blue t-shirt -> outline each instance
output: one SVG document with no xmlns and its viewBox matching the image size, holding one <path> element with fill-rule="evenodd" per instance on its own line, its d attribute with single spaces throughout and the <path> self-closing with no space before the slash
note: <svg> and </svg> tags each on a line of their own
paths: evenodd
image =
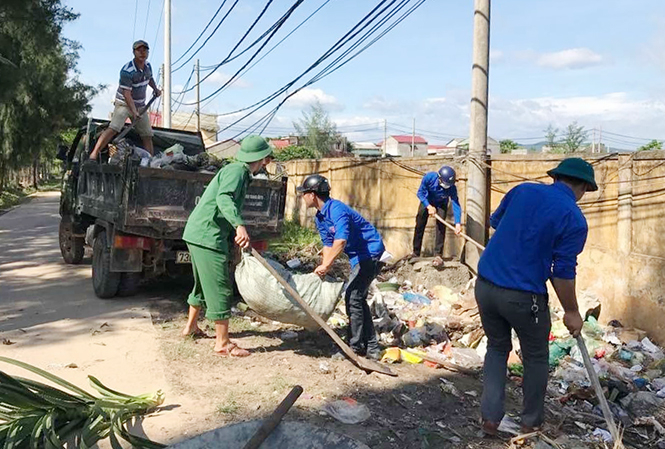
<svg viewBox="0 0 665 449">
<path fill-rule="evenodd" d="M 363 260 L 380 257 L 385 250 L 382 239 L 375 227 L 371 224 L 356 211 L 339 200 L 329 199 L 324 205 L 321 211 L 317 212 L 315 220 L 317 228 L 320 234 L 323 244 L 330 248 L 335 240 L 346 240 L 345 252 L 349 257 L 352 266 L 356 265 Z"/>
<path fill-rule="evenodd" d="M 586 241 L 588 230 L 586 219 L 578 206 L 572 189 L 559 181 L 551 185 L 545 185 L 526 183 L 513 188 L 503 199 L 498 209 L 491 215 L 490 224 L 496 231 L 489 242 L 479 261 L 478 270 L 480 276 L 501 287 L 539 294 L 547 293 L 546 282 L 549 278 L 574 279 L 576 275 L 577 256 L 582 252 Z"/>
<path fill-rule="evenodd" d="M 443 188 L 440 183 L 438 173 L 434 172 L 430 172 L 424 175 L 419 188 L 417 192 L 417 196 L 421 202 L 425 207 L 432 205 L 436 207 L 443 207 L 450 197 L 453 208 L 454 220 L 456 224 L 461 223 L 461 207 L 459 202 L 457 189 L 454 185 L 447 189 Z"/>
</svg>

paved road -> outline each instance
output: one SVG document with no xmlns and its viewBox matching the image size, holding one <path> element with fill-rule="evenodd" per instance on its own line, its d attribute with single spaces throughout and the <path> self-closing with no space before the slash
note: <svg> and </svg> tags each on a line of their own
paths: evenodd
<svg viewBox="0 0 665 449">
<path fill-rule="evenodd" d="M 65 264 L 60 255 L 58 241 L 58 214 L 59 194 L 54 192 L 36 194 L 31 201 L 0 216 L 0 342 L 0 354 L 42 367 L 83 387 L 88 389 L 87 375 L 94 375 L 110 387 L 127 393 L 138 394 L 163 389 L 167 396 L 167 404 L 181 403 L 185 409 L 187 400 L 170 393 L 164 374 L 164 363 L 160 355 L 156 331 L 151 322 L 147 296 L 107 300 L 99 300 L 92 291 L 90 259 L 77 266 Z M 145 432 L 152 438 L 162 441 L 178 438 L 183 423 L 177 409 L 147 419 L 144 423 Z M 1 365 L 0 369 L 15 373 L 20 371 Z"/>
</svg>

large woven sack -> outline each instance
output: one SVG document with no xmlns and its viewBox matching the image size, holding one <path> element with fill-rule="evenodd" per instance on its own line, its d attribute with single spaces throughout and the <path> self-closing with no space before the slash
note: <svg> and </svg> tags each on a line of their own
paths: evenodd
<svg viewBox="0 0 665 449">
<path fill-rule="evenodd" d="M 242 259 L 235 270 L 236 284 L 241 295 L 249 307 L 259 315 L 279 322 L 299 325 L 310 330 L 318 329 L 318 324 L 308 316 L 271 273 L 255 258 L 249 254 L 243 253 Z M 333 312 L 339 300 L 344 284 L 343 282 L 326 282 L 314 273 L 293 275 L 280 264 L 272 260 L 266 259 L 271 266 L 299 293 L 302 298 L 325 322 Z"/>
</svg>

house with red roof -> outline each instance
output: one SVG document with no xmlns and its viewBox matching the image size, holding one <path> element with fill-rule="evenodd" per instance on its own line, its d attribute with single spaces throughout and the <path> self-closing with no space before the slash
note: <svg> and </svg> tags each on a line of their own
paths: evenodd
<svg viewBox="0 0 665 449">
<path fill-rule="evenodd" d="M 385 144 L 385 154 L 389 156 L 415 157 L 428 155 L 428 142 L 422 136 L 402 135 L 393 135 L 388 137 L 385 143 L 381 142 L 380 145 L 383 151 Z"/>
</svg>

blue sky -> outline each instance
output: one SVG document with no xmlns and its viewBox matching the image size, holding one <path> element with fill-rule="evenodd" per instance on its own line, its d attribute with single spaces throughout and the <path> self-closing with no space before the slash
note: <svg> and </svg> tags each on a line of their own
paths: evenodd
<svg viewBox="0 0 665 449">
<path fill-rule="evenodd" d="M 665 4 L 662 0 L 566 0 L 548 1 L 504 0 L 492 4 L 489 135 L 497 139 L 512 138 L 528 143 L 541 140 L 549 123 L 561 129 L 574 120 L 589 129 L 603 129 L 603 142 L 613 148 L 632 148 L 654 138 L 664 138 Z M 444 143 L 452 136 L 467 136 L 469 127 L 468 106 L 470 98 L 473 0 L 429 0 L 376 44 L 336 72 L 290 98 L 268 127 L 266 135 L 287 134 L 294 119 L 315 100 L 321 101 L 341 130 L 354 140 L 383 140 L 383 119 L 388 121 L 389 134 L 409 133 L 415 117 L 417 133 L 434 143 Z M 132 58 L 131 45 L 134 39 L 145 38 L 151 45 L 150 60 L 156 72 L 163 61 L 163 27 L 159 21 L 163 2 L 159 0 L 64 0 L 82 17 L 65 28 L 65 36 L 82 44 L 79 65 L 81 80 L 91 84 L 105 83 L 110 87 L 94 99 L 94 116 L 108 117 L 120 67 Z M 379 0 L 332 0 L 298 30 L 224 92 L 204 107 L 203 112 L 222 114 L 244 107 L 269 95 L 303 71 L 377 4 Z M 223 60 L 265 5 L 266 0 L 241 0 L 206 46 L 197 54 L 202 66 L 211 66 Z M 220 5 L 222 0 L 172 1 L 172 62 L 179 58 L 192 43 Z M 243 57 L 222 67 L 201 85 L 202 98 L 221 86 L 248 58 Z M 325 0 L 305 0 L 267 48 L 282 38 L 322 4 Z M 289 8 L 293 0 L 275 0 L 246 42 L 251 42 Z M 181 91 L 193 67 L 193 60 L 173 74 L 173 91 Z M 229 0 L 205 38 L 234 1 Z M 219 117 L 220 125 L 228 124 L 236 115 Z M 242 128 L 232 128 L 221 137 L 231 137 Z M 193 91 L 185 95 L 184 103 L 194 101 Z M 192 106 L 180 106 L 180 111 L 191 112 Z M 239 123 L 246 126 L 256 119 Z"/>
</svg>

